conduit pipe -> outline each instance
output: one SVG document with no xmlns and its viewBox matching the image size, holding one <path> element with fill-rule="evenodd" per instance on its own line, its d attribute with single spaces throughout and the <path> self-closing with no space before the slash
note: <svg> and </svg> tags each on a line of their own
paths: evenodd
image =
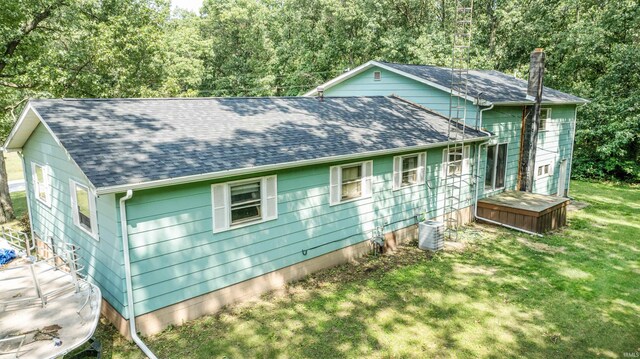
<svg viewBox="0 0 640 359">
<path fill-rule="evenodd" d="M 133 197 L 133 192 L 130 188 L 123 197 L 119 199 L 120 209 L 120 216 L 123 251 L 124 255 L 125 279 L 126 285 L 129 320 L 129 326 L 131 338 L 146 356 L 151 359 L 158 359 L 155 355 L 147 346 L 137 334 L 136 326 L 132 284 L 131 273 L 129 248 L 128 229 L 126 209 L 125 202 Z"/>
<path fill-rule="evenodd" d="M 480 162 L 481 148 L 483 145 L 487 146 L 489 145 L 489 141 L 478 144 L 477 159 L 476 163 L 475 188 L 474 215 L 474 219 L 479 219 L 483 221 L 501 226 L 522 232 L 532 235 L 542 237 L 542 235 L 538 233 L 533 232 L 506 224 L 502 223 L 482 217 L 478 216 L 478 201 L 480 182 L 479 180 L 480 176 Z M 483 112 L 491 109 L 495 106 L 493 104 L 485 109 L 480 109 L 480 129 L 482 125 L 482 118 Z"/>
</svg>

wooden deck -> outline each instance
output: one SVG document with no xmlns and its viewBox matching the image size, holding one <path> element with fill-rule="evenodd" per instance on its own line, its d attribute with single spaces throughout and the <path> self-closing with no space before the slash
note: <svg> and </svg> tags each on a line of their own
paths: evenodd
<svg viewBox="0 0 640 359">
<path fill-rule="evenodd" d="M 549 231 L 554 230 L 566 225 L 566 209 L 569 199 L 555 196 L 543 195 L 517 191 L 507 191 L 478 201 L 478 215 L 479 219 L 484 218 L 510 226 L 541 234 Z"/>
</svg>

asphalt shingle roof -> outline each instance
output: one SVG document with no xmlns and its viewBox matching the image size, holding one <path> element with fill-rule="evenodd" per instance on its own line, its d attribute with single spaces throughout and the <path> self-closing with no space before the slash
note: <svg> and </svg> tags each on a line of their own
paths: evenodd
<svg viewBox="0 0 640 359">
<path fill-rule="evenodd" d="M 445 142 L 447 138 L 447 123 L 444 117 L 394 97 L 346 97 L 326 98 L 322 101 L 312 97 L 286 97 L 282 98 L 188 98 L 162 99 L 78 99 L 32 100 L 31 104 L 54 133 L 71 156 L 97 188 L 131 184 L 259 166 L 431 144 Z M 486 135 L 468 128 L 468 136 L 476 138 Z"/>
<path fill-rule="evenodd" d="M 495 103 L 503 103 L 510 102 L 514 103 L 533 102 L 526 97 L 527 93 L 527 81 L 519 79 L 501 72 L 493 70 L 469 70 L 468 81 L 468 95 L 476 99 L 481 94 L 480 98 Z M 450 89 L 451 79 L 451 69 L 440 67 L 424 65 L 416 65 L 381 62 L 380 63 L 406 73 L 437 84 Z M 543 88 L 543 102 L 552 103 L 585 103 L 589 101 L 582 98 L 546 87 Z"/>
</svg>

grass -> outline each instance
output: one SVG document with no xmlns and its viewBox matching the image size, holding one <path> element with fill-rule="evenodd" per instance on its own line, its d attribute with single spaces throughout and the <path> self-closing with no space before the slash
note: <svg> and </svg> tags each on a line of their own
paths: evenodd
<svg viewBox="0 0 640 359">
<path fill-rule="evenodd" d="M 23 179 L 23 173 L 21 160 L 17 154 L 13 152 L 5 153 L 5 162 L 7 173 L 8 182 L 9 181 L 19 180 Z"/>
<path fill-rule="evenodd" d="M 202 318 L 145 339 L 160 358 L 258 357 L 435 357 L 458 358 L 493 357 L 619 357 L 640 356 L 640 187 L 572 181 L 572 194 L 578 200 L 590 203 L 589 207 L 569 214 L 569 227 L 542 239 L 496 227 L 474 225 L 465 230 L 463 250 L 443 252 L 432 255 L 407 246 L 394 255 L 360 261 L 320 272 L 288 287 L 280 293 L 269 294 L 252 303 L 228 307 L 216 315 Z M 135 346 L 123 340 L 111 326 L 102 324 L 97 333 L 103 344 L 104 356 L 116 358 L 142 358 Z"/>
</svg>

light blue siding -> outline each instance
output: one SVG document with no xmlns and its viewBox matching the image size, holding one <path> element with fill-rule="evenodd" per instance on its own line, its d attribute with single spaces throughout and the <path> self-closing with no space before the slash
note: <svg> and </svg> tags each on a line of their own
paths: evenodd
<svg viewBox="0 0 640 359">
<path fill-rule="evenodd" d="M 407 100 L 426 107 L 446 117 L 449 117 L 450 99 L 450 93 L 427 85 L 423 83 L 389 71 L 374 67 L 325 90 L 325 96 L 383 96 L 396 95 Z M 477 108 L 472 102 L 468 101 L 466 103 L 467 112 L 466 116 L 467 120 L 467 124 L 475 126 L 476 122 Z M 374 80 L 373 73 L 376 71 L 381 71 L 381 77 L 380 81 Z"/>
<path fill-rule="evenodd" d="M 480 161 L 479 182 L 479 198 L 484 198 L 506 190 L 515 190 L 517 185 L 517 181 L 520 151 L 520 144 L 523 108 L 520 106 L 497 106 L 483 113 L 482 126 L 483 129 L 497 136 L 497 138 L 492 140 L 490 144 L 498 144 L 507 143 L 507 161 L 505 179 L 505 188 L 494 190 L 485 187 L 484 185 L 487 160 L 487 145 L 482 146 Z"/>
<path fill-rule="evenodd" d="M 567 160 L 567 169 L 571 159 L 573 122 L 575 115 L 575 105 L 566 105 L 564 106 L 542 106 L 551 108 L 551 120 L 547 120 L 547 129 L 539 133 L 536 155 L 536 171 L 539 164 L 549 163 L 553 169 L 552 174 L 543 178 L 536 177 L 534 184 L 534 192 L 545 194 L 557 194 L 558 188 L 561 160 Z M 569 177 L 568 169 L 565 174 L 565 186 L 564 190 L 568 189 Z"/>
<path fill-rule="evenodd" d="M 70 179 L 88 186 L 84 176 L 80 170 L 67 156 L 66 152 L 61 148 L 43 125 L 39 125 L 23 148 L 26 171 L 26 189 L 30 194 L 31 221 L 36 235 L 47 242 L 51 236 L 54 241 L 62 240 L 80 247 L 79 258 L 90 280 L 99 286 L 105 299 L 119 311 L 123 311 L 124 305 L 122 250 L 118 240 L 118 230 L 116 226 L 115 195 L 105 195 L 97 198 L 96 205 L 99 239 L 95 239 L 75 225 L 72 218 Z M 51 204 L 50 208 L 35 197 L 31 162 L 50 166 Z"/>
<path fill-rule="evenodd" d="M 214 234 L 212 228 L 211 181 L 159 189 L 139 191 L 127 202 L 127 209 L 136 313 L 142 314 L 270 272 L 369 239 L 374 227 L 389 223 L 394 224 L 385 228 L 386 232 L 414 224 L 417 216 L 425 215 L 430 218 L 442 214 L 442 188 L 441 171 L 442 149 L 432 149 L 427 154 L 426 184 L 396 190 L 392 189 L 392 156 L 373 157 L 373 197 L 329 207 L 329 165 L 313 166 L 275 172 L 278 177 L 278 219 Z M 322 244 L 326 245 L 308 252 L 305 257 L 302 250 Z M 226 182 L 241 178 L 228 178 Z"/>
</svg>

